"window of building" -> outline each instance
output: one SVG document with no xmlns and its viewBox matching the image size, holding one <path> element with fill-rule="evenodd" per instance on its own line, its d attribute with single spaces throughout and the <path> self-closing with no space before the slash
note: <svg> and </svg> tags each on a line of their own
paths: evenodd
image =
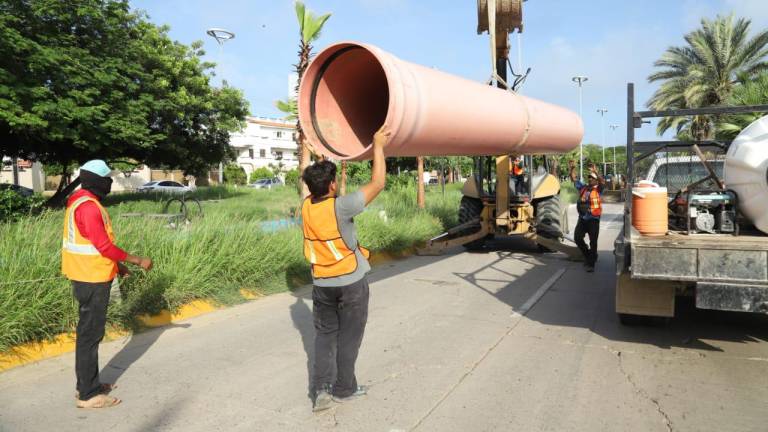
<svg viewBox="0 0 768 432">
<path fill-rule="evenodd" d="M 264 158 L 266 157 L 266 153 L 265 149 L 261 149 L 260 148 L 259 153 L 260 158 Z"/>
<path fill-rule="evenodd" d="M 282 138 L 283 134 L 283 132 L 281 131 L 277 131 L 275 132 L 276 138 Z"/>
<path fill-rule="evenodd" d="M 294 159 L 298 160 L 298 152 L 293 152 L 293 155 Z"/>
<path fill-rule="evenodd" d="M 255 158 L 254 157 L 254 151 L 253 149 L 249 149 L 248 152 L 250 160 L 251 159 Z"/>
<path fill-rule="evenodd" d="M 283 152 L 281 151 L 275 151 L 274 154 L 274 158 L 278 160 L 284 159 L 283 158 Z"/>
</svg>

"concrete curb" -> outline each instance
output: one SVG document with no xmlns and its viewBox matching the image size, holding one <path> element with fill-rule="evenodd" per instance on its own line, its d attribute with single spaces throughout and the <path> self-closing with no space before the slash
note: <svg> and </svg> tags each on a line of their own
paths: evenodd
<svg viewBox="0 0 768 432">
<path fill-rule="evenodd" d="M 52 340 L 26 343 L 13 348 L 7 353 L 0 353 L 0 373 L 7 370 L 66 354 L 75 350 L 75 332 L 67 332 L 55 336 Z M 154 328 L 161 327 L 226 308 L 227 306 L 217 304 L 208 300 L 196 300 L 183 305 L 175 312 L 164 310 L 155 315 L 142 314 L 135 317 L 142 328 Z M 415 253 L 415 248 L 409 248 L 401 252 L 382 252 L 372 253 L 369 262 L 374 266 L 411 256 Z M 116 328 L 108 328 L 105 334 L 105 341 L 111 341 L 128 336 L 132 333 L 128 330 Z M 261 293 L 251 290 L 241 289 L 240 294 L 245 300 L 250 301 L 265 297 Z"/>
</svg>

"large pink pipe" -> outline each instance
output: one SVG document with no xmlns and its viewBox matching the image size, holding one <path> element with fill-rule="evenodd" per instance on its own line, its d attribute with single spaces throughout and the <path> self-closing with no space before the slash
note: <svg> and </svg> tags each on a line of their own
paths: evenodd
<svg viewBox="0 0 768 432">
<path fill-rule="evenodd" d="M 564 153 L 578 146 L 583 134 L 583 125 L 578 115 L 561 107 L 465 79 L 402 60 L 374 46 L 353 42 L 341 42 L 333 45 L 320 52 L 309 66 L 302 80 L 299 95 L 299 117 L 309 143 L 315 152 L 335 159 L 362 160 L 372 158 L 370 144 L 375 131 L 385 123 L 392 130 L 392 137 L 385 151 L 388 156 L 426 156 Z"/>
</svg>

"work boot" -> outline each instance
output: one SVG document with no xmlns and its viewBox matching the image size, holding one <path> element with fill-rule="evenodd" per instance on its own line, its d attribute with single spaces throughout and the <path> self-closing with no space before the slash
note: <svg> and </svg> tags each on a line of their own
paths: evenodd
<svg viewBox="0 0 768 432">
<path fill-rule="evenodd" d="M 333 395 L 333 400 L 340 403 L 347 402 L 367 394 L 368 388 L 367 386 L 361 386 L 363 385 L 357 387 L 357 389 L 351 395 L 343 397 Z"/>
<path fill-rule="evenodd" d="M 333 403 L 333 399 L 329 392 L 324 389 L 318 392 L 315 398 L 313 408 L 313 412 L 317 412 L 325 410 L 331 408 Z"/>
<path fill-rule="evenodd" d="M 590 273 L 594 272 L 594 265 L 592 264 L 588 264 L 586 267 L 586 271 Z"/>
</svg>

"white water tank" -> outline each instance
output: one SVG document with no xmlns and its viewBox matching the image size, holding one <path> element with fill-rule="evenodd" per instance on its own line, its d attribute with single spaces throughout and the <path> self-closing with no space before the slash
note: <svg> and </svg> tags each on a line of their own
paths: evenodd
<svg viewBox="0 0 768 432">
<path fill-rule="evenodd" d="M 727 188 L 734 190 L 738 196 L 740 210 L 761 232 L 768 233 L 768 116 L 764 116 L 751 124 L 743 130 L 731 144 L 726 156 L 724 175 L 724 180 Z"/>
</svg>

